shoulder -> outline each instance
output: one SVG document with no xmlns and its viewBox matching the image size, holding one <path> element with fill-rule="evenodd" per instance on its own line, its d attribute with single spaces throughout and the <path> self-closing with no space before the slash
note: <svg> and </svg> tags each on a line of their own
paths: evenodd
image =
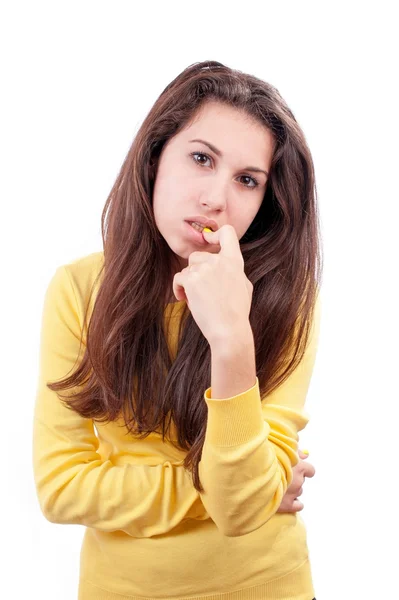
<svg viewBox="0 0 399 600">
<path fill-rule="evenodd" d="M 58 270 L 63 272 L 69 280 L 81 319 L 89 304 L 93 306 L 94 299 L 101 280 L 102 268 L 104 264 L 104 251 L 98 251 L 77 258 L 61 265 Z"/>
<path fill-rule="evenodd" d="M 103 251 L 98 251 L 82 256 L 62 265 L 61 268 L 65 269 L 73 285 L 78 292 L 84 291 L 89 286 L 91 287 L 100 273 L 104 263 L 104 255 Z"/>
</svg>

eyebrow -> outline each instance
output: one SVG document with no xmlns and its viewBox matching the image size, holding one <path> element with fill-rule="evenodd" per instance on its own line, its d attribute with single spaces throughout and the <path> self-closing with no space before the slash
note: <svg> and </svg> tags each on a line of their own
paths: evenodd
<svg viewBox="0 0 399 600">
<path fill-rule="evenodd" d="M 220 157 L 222 156 L 222 152 L 218 149 L 212 144 L 211 143 L 201 139 L 192 139 L 194 140 L 189 140 L 190 143 L 195 142 L 204 144 L 209 147 L 211 151 L 213 151 L 216 155 Z M 268 178 L 268 172 L 264 170 L 257 167 L 252 166 L 249 166 L 242 169 L 254 172 L 259 172 L 264 173 Z"/>
</svg>

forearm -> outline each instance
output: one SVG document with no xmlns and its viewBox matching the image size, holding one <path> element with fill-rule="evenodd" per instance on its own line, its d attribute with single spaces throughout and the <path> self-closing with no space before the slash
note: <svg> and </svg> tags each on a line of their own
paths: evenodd
<svg viewBox="0 0 399 600">
<path fill-rule="evenodd" d="M 246 391 L 254 385 L 256 380 L 256 370 L 255 351 L 253 333 L 249 323 L 238 326 L 227 335 L 219 339 L 211 344 L 211 391 L 213 399 L 222 399 L 231 397 Z"/>
<path fill-rule="evenodd" d="M 211 342 L 212 356 L 211 362 L 212 374 L 211 388 L 206 390 L 205 399 L 208 409 L 206 434 L 199 464 L 199 476 L 204 490 L 201 494 L 203 505 L 223 536 L 234 537 L 245 535 L 264 525 L 276 512 L 280 505 L 286 488 L 281 467 L 273 445 L 267 441 L 272 428 L 264 418 L 259 387 L 256 383 L 255 352 L 252 332 L 245 326 L 235 330 L 235 334 L 224 338 L 216 346 Z M 281 431 L 285 435 L 284 426 Z"/>
</svg>

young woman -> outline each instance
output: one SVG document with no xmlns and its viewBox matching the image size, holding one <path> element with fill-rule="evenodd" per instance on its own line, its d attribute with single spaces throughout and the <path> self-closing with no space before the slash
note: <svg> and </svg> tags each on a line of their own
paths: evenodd
<svg viewBox="0 0 399 600">
<path fill-rule="evenodd" d="M 266 82 L 211 60 L 189 66 L 164 89 L 142 124 L 108 198 L 102 216 L 103 250 L 58 267 L 45 294 L 41 335 L 39 383 L 35 408 L 33 440 L 33 464 L 37 493 L 43 515 L 51 522 L 80 524 L 86 527 L 81 552 L 79 600 L 135 600 L 164 598 L 214 600 L 274 599 L 313 600 L 314 590 L 300 497 L 305 477 L 313 477 L 315 469 L 298 450 L 298 433 L 310 420 L 304 408 L 316 356 L 320 319 L 321 256 L 313 161 L 303 133 L 280 93 Z"/>
</svg>

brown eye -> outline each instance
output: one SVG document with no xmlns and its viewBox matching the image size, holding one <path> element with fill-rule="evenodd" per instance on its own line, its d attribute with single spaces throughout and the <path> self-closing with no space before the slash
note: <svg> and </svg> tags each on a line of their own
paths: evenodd
<svg viewBox="0 0 399 600">
<path fill-rule="evenodd" d="M 202 162 L 196 160 L 197 155 L 198 156 L 203 157 L 207 160 L 213 161 L 212 160 L 210 156 L 203 152 L 197 151 L 194 152 L 190 153 L 190 155 L 193 159 L 195 163 L 199 165 L 201 167 L 208 166 Z M 242 175 L 241 178 L 244 178 L 253 182 L 253 185 L 250 185 L 244 184 L 244 188 L 245 187 L 249 189 L 254 189 L 258 187 L 259 186 L 259 182 L 253 177 L 245 175 Z"/>
<path fill-rule="evenodd" d="M 194 152 L 189 155 L 192 156 L 194 161 L 195 162 L 201 166 L 205 166 L 203 162 L 199 162 L 199 161 L 195 159 L 195 156 L 200 156 L 204 157 L 209 160 L 211 160 L 211 156 L 210 158 L 207 154 L 200 152 Z"/>
<path fill-rule="evenodd" d="M 255 184 L 253 185 L 245 185 L 245 187 L 255 188 L 256 187 L 260 184 L 258 182 L 255 178 L 245 175 L 240 177 L 251 181 Z"/>
</svg>

